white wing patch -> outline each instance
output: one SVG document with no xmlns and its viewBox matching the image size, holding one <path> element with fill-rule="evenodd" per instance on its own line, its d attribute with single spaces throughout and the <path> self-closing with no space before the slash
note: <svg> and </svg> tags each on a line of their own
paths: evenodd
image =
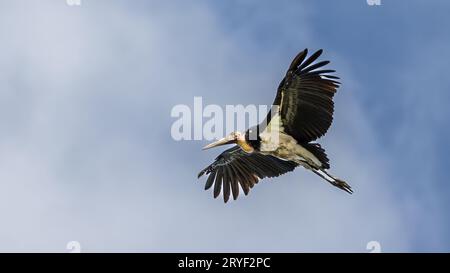
<svg viewBox="0 0 450 273">
<path fill-rule="evenodd" d="M 320 167 L 322 164 L 319 159 L 301 145 L 292 137 L 285 133 L 279 112 L 279 106 L 274 106 L 271 111 L 275 112 L 266 128 L 260 134 L 261 141 L 260 152 L 270 154 L 276 156 L 281 159 L 294 161 L 304 166 L 305 161 L 314 166 Z"/>
<path fill-rule="evenodd" d="M 280 142 L 280 138 L 284 130 L 283 126 L 279 112 L 279 106 L 273 106 L 271 113 L 276 113 L 271 117 L 270 121 L 265 128 L 263 132 L 260 133 L 261 145 L 260 149 L 262 152 L 267 151 L 274 151 L 278 149 Z"/>
</svg>

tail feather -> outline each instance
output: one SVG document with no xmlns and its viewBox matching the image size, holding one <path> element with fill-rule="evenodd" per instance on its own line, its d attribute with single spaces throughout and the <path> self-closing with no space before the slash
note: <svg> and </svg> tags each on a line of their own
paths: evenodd
<svg viewBox="0 0 450 273">
<path fill-rule="evenodd" d="M 316 157 L 317 157 L 322 164 L 322 166 L 320 166 L 324 169 L 329 169 L 330 167 L 329 160 L 325 151 L 318 143 L 308 143 L 306 144 L 302 144 L 302 146 L 303 146 Z"/>
</svg>

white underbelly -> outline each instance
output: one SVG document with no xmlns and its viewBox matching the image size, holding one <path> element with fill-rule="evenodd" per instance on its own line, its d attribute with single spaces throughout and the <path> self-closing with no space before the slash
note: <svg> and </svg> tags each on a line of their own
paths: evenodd
<svg viewBox="0 0 450 273">
<path fill-rule="evenodd" d="M 283 133 L 279 133 L 277 137 L 271 136 L 267 136 L 261 135 L 261 141 L 260 152 L 264 154 L 270 154 L 282 159 L 293 161 L 305 167 L 309 168 L 308 164 L 317 167 L 321 167 L 322 164 L 318 158 L 305 148 L 302 145 L 298 144 L 296 140 L 290 136 Z"/>
<path fill-rule="evenodd" d="M 260 152 L 264 154 L 270 154 L 282 159 L 293 161 L 307 168 L 311 168 L 309 165 L 316 167 L 321 167 L 322 165 L 319 159 L 301 145 L 292 137 L 284 133 L 283 126 L 278 112 L 276 112 L 263 132 L 259 135 L 261 139 Z"/>
</svg>

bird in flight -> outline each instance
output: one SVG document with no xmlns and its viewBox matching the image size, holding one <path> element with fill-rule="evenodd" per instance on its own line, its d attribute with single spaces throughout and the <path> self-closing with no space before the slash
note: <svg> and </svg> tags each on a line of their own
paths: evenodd
<svg viewBox="0 0 450 273">
<path fill-rule="evenodd" d="M 309 50 L 305 49 L 294 58 L 278 88 L 276 96 L 271 108 L 265 120 L 260 124 L 249 129 L 245 132 L 234 132 L 219 140 L 204 147 L 206 149 L 228 144 L 236 144 L 219 155 L 212 164 L 208 166 L 198 174 L 199 179 L 204 174 L 209 175 L 205 185 L 205 190 L 210 189 L 214 184 L 213 193 L 214 198 L 218 197 L 222 190 L 225 204 L 229 199 L 231 193 L 234 200 L 239 196 L 240 187 L 246 196 L 252 187 L 261 179 L 268 177 L 275 177 L 294 170 L 297 166 L 301 166 L 317 174 L 332 185 L 349 193 L 353 192 L 349 184 L 327 172 L 330 167 L 329 160 L 323 148 L 318 143 L 312 142 L 324 135 L 332 123 L 334 107 L 333 97 L 339 86 L 338 77 L 331 75 L 336 71 L 322 68 L 330 62 L 328 61 L 315 62 L 323 51 L 319 50 L 307 58 Z"/>
</svg>

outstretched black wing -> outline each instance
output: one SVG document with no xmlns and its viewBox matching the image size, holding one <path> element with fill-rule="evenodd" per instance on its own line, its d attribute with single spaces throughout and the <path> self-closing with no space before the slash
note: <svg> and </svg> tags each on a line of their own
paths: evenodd
<svg viewBox="0 0 450 273">
<path fill-rule="evenodd" d="M 335 80 L 340 78 L 329 74 L 336 72 L 333 70 L 316 70 L 330 63 L 327 61 L 323 61 L 314 63 L 322 53 L 322 49 L 316 52 L 307 59 L 306 58 L 308 52 L 306 48 L 296 56 L 292 62 L 284 78 L 279 85 L 276 97 L 273 104 L 275 107 L 270 111 L 275 111 L 279 114 L 280 120 L 285 132 L 293 137 L 300 143 L 307 143 L 316 139 L 322 136 L 326 133 L 332 122 L 334 108 L 333 97 L 340 83 Z M 272 116 L 270 112 L 265 122 L 269 123 Z"/>
<path fill-rule="evenodd" d="M 258 183 L 259 179 L 278 176 L 293 170 L 297 167 L 296 163 L 279 159 L 275 157 L 258 153 L 247 153 L 238 146 L 234 146 L 220 154 L 213 163 L 200 172 L 198 176 L 199 178 L 204 174 L 209 175 L 205 185 L 205 190 L 208 190 L 214 183 L 214 198 L 218 197 L 223 187 L 223 196 L 226 203 L 229 199 L 231 191 L 234 199 L 237 199 L 239 192 L 239 184 L 246 195 L 253 186 Z"/>
</svg>

